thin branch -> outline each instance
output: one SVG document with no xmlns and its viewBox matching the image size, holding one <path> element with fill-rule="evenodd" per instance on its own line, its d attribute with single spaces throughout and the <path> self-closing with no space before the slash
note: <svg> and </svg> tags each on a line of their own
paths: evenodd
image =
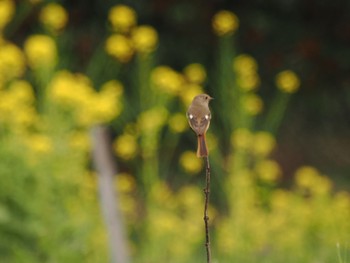
<svg viewBox="0 0 350 263">
<path fill-rule="evenodd" d="M 209 225 L 208 206 L 209 205 L 210 185 L 210 169 L 209 158 L 210 157 L 206 156 L 206 185 L 204 189 L 205 199 L 204 214 L 205 232 L 206 240 L 205 244 L 206 250 L 207 259 L 207 263 L 210 263 L 211 261 L 211 253 L 210 244 Z"/>
</svg>

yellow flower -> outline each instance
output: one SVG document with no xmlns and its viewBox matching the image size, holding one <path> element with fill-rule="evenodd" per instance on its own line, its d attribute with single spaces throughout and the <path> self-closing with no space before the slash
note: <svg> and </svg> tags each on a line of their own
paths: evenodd
<svg viewBox="0 0 350 263">
<path fill-rule="evenodd" d="M 254 72 L 256 72 L 258 67 L 256 60 L 251 56 L 246 54 L 242 54 L 234 58 L 232 66 L 234 71 L 240 74 L 246 75 L 247 74 Z"/>
<path fill-rule="evenodd" d="M 16 125 L 19 130 L 27 128 L 36 123 L 39 117 L 38 116 L 36 109 L 32 106 L 30 105 L 27 106 L 23 106 L 19 108 L 17 108 L 15 112 L 12 113 L 13 117 L 12 118 L 12 122 Z"/>
<path fill-rule="evenodd" d="M 180 204 L 184 206 L 187 211 L 200 210 L 201 210 L 200 205 L 202 201 L 202 193 L 198 187 L 192 186 L 185 186 L 181 188 L 177 194 L 177 199 Z"/>
<path fill-rule="evenodd" d="M 231 135 L 231 142 L 233 146 L 239 149 L 247 149 L 249 148 L 251 144 L 253 139 L 253 135 L 248 129 L 240 128 L 238 129 L 236 129 Z"/>
<path fill-rule="evenodd" d="M 1 111 L 0 118 L 2 120 L 6 120 L 6 121 L 11 118 L 8 116 L 11 114 L 16 105 L 16 102 L 9 92 L 0 92 L 1 99 L 0 102 L 0 113 Z"/>
<path fill-rule="evenodd" d="M 290 192 L 283 190 L 279 189 L 274 191 L 273 192 L 271 198 L 271 205 L 273 210 L 278 211 L 282 211 L 289 210 L 290 208 L 290 201 L 292 197 Z"/>
<path fill-rule="evenodd" d="M 179 159 L 180 164 L 187 173 L 192 174 L 196 174 L 201 171 L 203 164 L 202 160 L 195 155 L 197 154 L 191 151 L 185 151 L 180 157 L 180 161 Z"/>
<path fill-rule="evenodd" d="M 88 112 L 90 115 L 90 120 L 84 124 L 89 125 L 99 123 L 105 123 L 110 121 L 121 113 L 122 108 L 121 104 L 116 97 L 110 96 L 108 92 L 102 91 L 93 95 L 90 100 L 90 105 L 86 105 L 87 108 L 82 107 L 80 113 L 80 117 L 84 118 Z"/>
<path fill-rule="evenodd" d="M 220 36 L 228 35 L 234 33 L 237 29 L 239 25 L 239 21 L 237 17 L 234 13 L 229 11 L 224 10 L 217 12 L 213 18 L 212 25 L 215 33 Z"/>
<path fill-rule="evenodd" d="M 321 175 L 317 169 L 313 167 L 309 166 L 302 166 L 296 171 L 295 176 L 295 180 L 298 187 L 304 190 L 310 190 L 312 193 L 320 195 L 329 193 L 332 185 L 330 180 L 326 177 Z"/>
<path fill-rule="evenodd" d="M 260 79 L 258 75 L 259 74 L 253 73 L 249 74 L 243 75 L 238 75 L 236 80 L 238 85 L 242 90 L 247 91 L 252 91 L 256 89 L 259 85 L 260 83 Z"/>
<path fill-rule="evenodd" d="M 136 184 L 135 180 L 133 176 L 127 173 L 118 173 L 116 177 L 115 184 L 118 191 L 118 192 L 123 193 L 129 193 L 135 190 L 136 188 Z"/>
<path fill-rule="evenodd" d="M 132 42 L 126 37 L 122 35 L 118 34 L 113 34 L 106 40 L 105 47 L 107 53 L 112 56 L 119 60 L 120 62 L 124 63 L 128 62 L 131 58 L 134 52 L 133 45 L 132 47 Z"/>
<path fill-rule="evenodd" d="M 156 48 L 158 40 L 158 35 L 154 28 L 150 26 L 141 26 L 133 30 L 132 35 L 132 39 L 136 50 L 141 53 L 149 53 L 153 51 Z"/>
<path fill-rule="evenodd" d="M 177 113 L 173 115 L 169 118 L 169 119 L 168 123 L 171 130 L 176 133 L 180 133 L 184 131 L 188 128 L 188 125 L 187 120 L 184 114 L 182 113 Z"/>
<path fill-rule="evenodd" d="M 23 54 L 21 50 L 16 46 L 15 45 L 8 42 L 2 42 L 4 43 L 0 43 L 0 84 L 9 80 L 15 77 L 19 77 L 20 76 L 24 73 L 25 67 L 25 59 Z"/>
<path fill-rule="evenodd" d="M 119 5 L 112 7 L 109 12 L 108 18 L 112 25 L 114 29 L 115 30 L 124 33 L 128 32 L 135 24 L 136 26 L 136 19 L 137 19 L 135 11 L 129 7 L 124 5 Z"/>
<path fill-rule="evenodd" d="M 269 182 L 274 182 L 278 180 L 281 175 L 281 170 L 279 165 L 276 161 L 272 160 L 263 160 L 256 164 L 256 165 L 255 169 L 262 180 Z"/>
<path fill-rule="evenodd" d="M 137 217 L 136 211 L 136 207 L 137 205 L 136 200 L 133 196 L 133 192 L 136 188 L 136 184 L 135 180 L 133 176 L 127 173 L 120 173 L 115 177 L 114 186 L 117 191 L 119 195 L 120 201 L 120 209 L 124 216 L 127 220 L 129 224 L 133 224 Z"/>
<path fill-rule="evenodd" d="M 55 31 L 58 31 L 64 28 L 67 23 L 68 19 L 68 16 L 66 10 L 60 5 L 56 3 L 50 3 L 43 7 L 41 11 L 39 18 L 40 22 L 45 25 L 48 29 Z"/>
<path fill-rule="evenodd" d="M 184 82 L 184 80 L 181 74 L 180 74 L 174 70 L 167 66 L 157 66 L 151 73 L 151 80 L 155 87 L 170 94 L 174 95 L 179 93 L 180 92 Z"/>
<path fill-rule="evenodd" d="M 2 31 L 2 30 L 12 18 L 15 11 L 15 5 L 14 1 L 10 0 L 0 0 L 0 31 Z"/>
<path fill-rule="evenodd" d="M 100 92 L 96 92 L 92 86 L 90 80 L 85 76 L 81 74 L 73 74 L 67 71 L 59 71 L 53 78 L 49 86 L 49 90 L 50 98 L 54 101 L 64 106 L 73 111 L 74 116 L 79 124 L 85 126 L 89 126 L 98 123 L 105 123 L 110 121 L 119 115 L 122 109 L 122 103 L 120 102 L 120 98 L 123 91 L 123 88 L 120 82 L 114 80 L 106 82 L 101 88 Z"/>
<path fill-rule="evenodd" d="M 204 68 L 201 64 L 194 63 L 187 66 L 184 70 L 184 74 L 187 80 L 192 83 L 196 84 L 200 84 L 204 82 L 206 78 L 206 72 Z"/>
<path fill-rule="evenodd" d="M 160 128 L 166 123 L 168 116 L 168 111 L 163 107 L 158 107 L 142 112 L 139 116 L 137 122 L 139 126 L 141 131 L 146 133 L 148 132 L 155 131 Z"/>
<path fill-rule="evenodd" d="M 120 98 L 123 92 L 123 86 L 118 80 L 112 80 L 107 82 L 101 87 L 101 91 L 95 96 L 97 102 L 100 106 L 97 105 L 96 110 L 100 116 L 99 120 L 103 122 L 109 121 L 116 117 L 120 114 L 122 109 L 122 105 L 120 101 Z"/>
<path fill-rule="evenodd" d="M 45 35 L 32 35 L 25 41 L 24 46 L 24 50 L 28 60 L 29 64 L 32 68 L 43 67 L 51 67 L 55 65 L 57 60 L 57 56 L 56 43 L 52 38 Z"/>
<path fill-rule="evenodd" d="M 271 134 L 267 132 L 261 131 L 262 132 L 257 132 L 254 136 L 253 140 L 252 149 L 253 153 L 254 153 L 260 156 L 266 156 L 271 153 L 274 148 L 276 144 L 275 138 Z"/>
<path fill-rule="evenodd" d="M 11 95 L 17 101 L 18 105 L 29 104 L 33 104 L 35 99 L 33 89 L 30 83 L 24 80 L 16 80 L 11 83 L 9 88 Z"/>
<path fill-rule="evenodd" d="M 85 151 L 87 152 L 90 148 L 90 139 L 87 133 L 82 131 L 75 131 L 70 134 L 69 135 L 69 144 L 72 148 L 80 150 Z"/>
<path fill-rule="evenodd" d="M 300 84 L 300 81 L 298 77 L 293 71 L 289 70 L 287 70 L 280 72 L 276 77 L 276 84 L 279 89 L 287 93 L 292 93 L 296 92 L 299 88 Z"/>
<path fill-rule="evenodd" d="M 123 134 L 117 138 L 113 144 L 113 148 L 117 156 L 123 158 L 121 159 L 129 160 L 135 157 L 136 156 L 138 147 L 136 138 L 133 136 L 129 134 Z"/>
<path fill-rule="evenodd" d="M 103 84 L 101 88 L 101 93 L 105 94 L 106 96 L 110 96 L 114 98 L 119 98 L 123 93 L 123 86 L 120 81 L 114 80 L 110 80 Z"/>
<path fill-rule="evenodd" d="M 311 188 L 314 183 L 317 177 L 320 176 L 320 175 L 317 169 L 313 167 L 309 166 L 301 166 L 295 173 L 295 179 L 297 186 L 298 186 L 302 188 Z"/>
<path fill-rule="evenodd" d="M 49 86 L 49 93 L 51 98 L 55 101 L 63 105 L 74 107 L 81 107 L 82 105 L 89 104 L 94 94 L 94 91 L 89 80 L 86 76 L 79 74 L 73 74 L 67 71 L 60 71 L 55 74 Z"/>
<path fill-rule="evenodd" d="M 52 141 L 48 136 L 44 135 L 36 134 L 37 135 L 32 135 L 28 138 L 26 142 L 28 147 L 33 151 L 36 152 L 34 153 L 45 154 L 51 152 L 53 147 L 52 145 Z"/>
<path fill-rule="evenodd" d="M 242 105 L 246 112 L 251 115 L 256 115 L 260 113 L 262 111 L 263 107 L 263 102 L 261 98 L 258 95 L 254 94 L 250 94 L 242 98 Z"/>
<path fill-rule="evenodd" d="M 181 99 L 184 104 L 187 107 L 192 101 L 195 96 L 204 92 L 201 86 L 196 84 L 188 84 L 184 86 L 180 94 Z"/>
</svg>

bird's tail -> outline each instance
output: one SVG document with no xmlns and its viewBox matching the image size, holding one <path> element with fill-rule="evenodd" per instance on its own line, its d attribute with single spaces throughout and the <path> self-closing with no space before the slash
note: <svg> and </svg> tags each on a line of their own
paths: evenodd
<svg viewBox="0 0 350 263">
<path fill-rule="evenodd" d="M 197 157 L 207 157 L 208 155 L 208 149 L 206 143 L 206 137 L 204 133 L 203 135 L 199 135 L 197 136 L 198 140 L 197 155 Z"/>
</svg>

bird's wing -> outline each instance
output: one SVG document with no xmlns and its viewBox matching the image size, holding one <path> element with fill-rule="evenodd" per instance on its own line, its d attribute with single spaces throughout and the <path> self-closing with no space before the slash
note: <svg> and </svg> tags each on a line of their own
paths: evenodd
<svg viewBox="0 0 350 263">
<path fill-rule="evenodd" d="M 207 130 L 209 126 L 211 117 L 211 113 L 207 114 L 202 117 L 197 117 L 191 114 L 187 114 L 188 120 L 191 127 L 196 133 L 197 135 L 201 135 L 205 133 Z"/>
</svg>

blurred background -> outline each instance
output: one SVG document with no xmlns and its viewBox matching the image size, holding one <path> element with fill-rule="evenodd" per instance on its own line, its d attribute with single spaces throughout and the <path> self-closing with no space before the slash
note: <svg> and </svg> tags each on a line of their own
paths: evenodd
<svg viewBox="0 0 350 263">
<path fill-rule="evenodd" d="M 287 0 L 283 1 L 157 1 L 82 1 L 0 0 L 0 262 L 205 262 L 203 213 L 205 176 L 204 161 L 196 157 L 196 138 L 188 126 L 185 113 L 193 97 L 206 92 L 216 99 L 211 102 L 212 120 L 208 135 L 212 178 L 209 213 L 213 262 L 348 262 L 350 231 L 350 154 L 350 105 L 350 22 L 348 1 Z M 97 150 L 107 140 L 108 149 L 103 154 L 112 161 L 111 168 L 99 163 Z M 95 131 L 102 127 L 108 136 L 99 137 Z M 107 191 L 113 192 L 105 199 Z"/>
</svg>

